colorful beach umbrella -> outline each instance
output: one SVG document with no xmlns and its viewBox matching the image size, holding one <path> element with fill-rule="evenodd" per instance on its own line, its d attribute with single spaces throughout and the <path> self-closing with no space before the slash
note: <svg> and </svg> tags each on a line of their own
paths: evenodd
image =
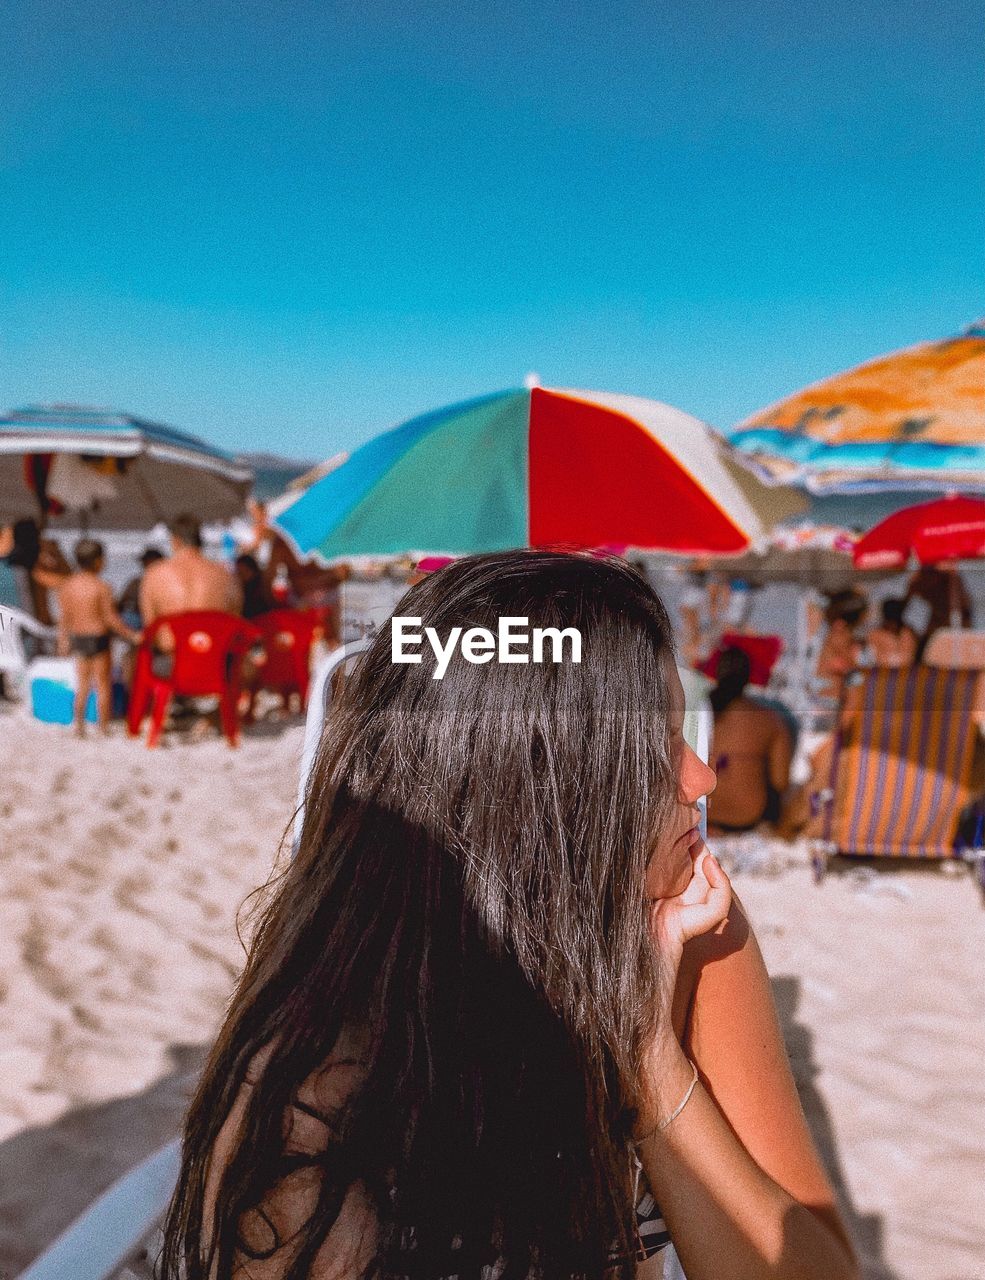
<svg viewBox="0 0 985 1280">
<path fill-rule="evenodd" d="M 945 561 L 985 557 L 985 501 L 970 497 L 950 496 L 940 500 L 908 507 L 895 513 L 874 527 L 856 543 L 853 554 L 854 563 L 858 568 L 903 569 L 913 554 L 923 564 L 935 564 Z"/>
<path fill-rule="evenodd" d="M 726 443 L 702 422 L 668 405 L 629 396 L 536 387 L 499 393 L 423 415 L 369 441 L 282 512 L 276 522 L 301 553 L 327 560 L 406 553 L 461 554 L 529 545 L 628 546 L 688 553 L 739 552 L 762 534 L 765 525 L 799 508 L 797 496 L 772 492 L 738 465 Z"/>
<path fill-rule="evenodd" d="M 743 421 L 730 436 L 731 442 L 746 454 L 757 473 L 769 483 L 795 482 L 815 493 L 885 490 L 985 491 L 985 322 L 980 322 L 958 337 L 922 344 L 887 355 L 815 384 Z"/>
<path fill-rule="evenodd" d="M 26 516 L 71 524 L 85 523 L 102 530 L 141 530 L 188 511 L 203 521 L 228 520 L 242 509 L 254 472 L 198 438 L 166 426 L 117 412 L 70 405 L 54 405 L 19 409 L 0 419 L 0 524 Z"/>
</svg>

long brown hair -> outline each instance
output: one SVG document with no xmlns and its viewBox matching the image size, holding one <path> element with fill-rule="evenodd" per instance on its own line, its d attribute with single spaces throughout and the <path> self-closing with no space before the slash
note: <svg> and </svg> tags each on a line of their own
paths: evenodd
<svg viewBox="0 0 985 1280">
<path fill-rule="evenodd" d="M 270 890 L 237 991 L 188 1116 L 181 1177 L 167 1223 L 162 1267 L 167 1280 L 227 1280 L 250 1249 L 242 1225 L 303 1162 L 317 1170 L 317 1204 L 288 1242 L 272 1233 L 264 1257 L 284 1249 L 284 1277 L 306 1277 L 351 1188 L 359 1185 L 377 1221 L 374 1256 L 363 1271 L 377 1277 L 477 1277 L 491 1264 L 508 1277 L 601 1276 L 616 1246 L 627 1277 L 635 1264 L 629 1138 L 643 1046 L 652 1029 L 656 960 L 647 930 L 643 891 L 646 867 L 676 792 L 667 739 L 668 692 L 661 666 L 673 643 L 665 609 L 646 583 L 622 562 L 572 554 L 512 552 L 461 559 L 413 586 L 396 610 L 447 637 L 453 626 L 496 628 L 500 616 L 527 617 L 531 626 L 579 629 L 583 661 L 472 665 L 457 654 L 439 681 L 426 645 L 420 665 L 394 665 L 389 627 L 376 638 L 331 715 L 309 786 L 297 858 Z M 359 1087 L 332 1122 L 329 1150 L 306 1158 L 285 1151 L 284 1118 L 304 1084 L 354 1029 L 364 1039 Z M 245 1119 L 205 1222 L 208 1160 L 252 1061 L 269 1054 L 250 1094 Z"/>
</svg>

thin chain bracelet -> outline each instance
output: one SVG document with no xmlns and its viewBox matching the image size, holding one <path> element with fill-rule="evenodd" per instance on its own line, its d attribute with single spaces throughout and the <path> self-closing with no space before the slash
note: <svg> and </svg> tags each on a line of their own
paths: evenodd
<svg viewBox="0 0 985 1280">
<path fill-rule="evenodd" d="M 687 1105 L 698 1082 L 698 1072 L 694 1063 L 689 1059 L 689 1064 L 692 1070 L 692 1079 L 681 1101 L 669 1116 L 660 1121 L 650 1130 L 639 1138 L 635 1140 L 634 1145 L 638 1146 L 656 1134 L 663 1131 L 680 1115 Z"/>
</svg>

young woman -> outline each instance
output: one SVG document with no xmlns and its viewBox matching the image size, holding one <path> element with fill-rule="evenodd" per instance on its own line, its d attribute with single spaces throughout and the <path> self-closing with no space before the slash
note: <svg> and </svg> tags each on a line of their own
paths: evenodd
<svg viewBox="0 0 985 1280">
<path fill-rule="evenodd" d="M 246 968 L 188 1117 L 181 1179 L 167 1224 L 163 1270 L 166 1280 L 355 1280 L 362 1278 L 659 1276 L 669 1233 L 689 1280 L 851 1280 L 856 1274 L 848 1242 L 798 1103 L 758 947 L 725 875 L 699 839 L 697 801 L 714 786 L 714 776 L 683 742 L 684 707 L 667 614 L 648 586 L 622 563 L 572 555 L 515 552 L 460 560 L 413 586 L 398 610 L 447 640 L 455 627 L 496 629 L 502 616 L 581 633 L 581 660 L 531 662 L 469 661 L 458 651 L 441 680 L 426 644 L 419 665 L 393 664 L 389 632 L 381 634 L 352 677 L 328 725 L 311 781 L 300 848 L 259 918 Z"/>
<path fill-rule="evenodd" d="M 817 675 L 825 681 L 823 693 L 835 701 L 841 698 L 847 677 L 858 667 L 864 646 L 858 630 L 868 611 L 868 601 L 863 592 L 854 590 L 844 590 L 830 596 L 823 616 L 828 628 L 818 659 Z"/>
<path fill-rule="evenodd" d="M 744 695 L 752 673 L 750 659 L 742 649 L 733 646 L 722 653 L 718 662 L 715 687 L 709 696 L 714 719 L 713 758 L 717 782 L 708 807 L 709 825 L 716 832 L 748 832 L 765 820 L 776 824 L 780 817 L 782 800 L 789 786 L 793 744 L 789 730 L 778 712 Z"/>
</svg>

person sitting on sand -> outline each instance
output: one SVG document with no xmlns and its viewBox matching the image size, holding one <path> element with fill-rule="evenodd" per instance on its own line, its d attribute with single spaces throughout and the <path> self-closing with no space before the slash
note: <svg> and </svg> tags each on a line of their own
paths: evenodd
<svg viewBox="0 0 985 1280">
<path fill-rule="evenodd" d="M 737 832 L 751 830 L 764 821 L 775 823 L 779 820 L 782 799 L 789 785 L 793 742 L 787 726 L 776 712 L 746 697 L 745 690 L 750 678 L 750 659 L 743 650 L 731 646 L 722 653 L 717 665 L 717 683 L 710 696 L 714 719 L 712 759 L 718 782 L 708 802 L 708 826 L 719 832 Z"/>
<path fill-rule="evenodd" d="M 830 595 L 823 619 L 829 627 L 818 657 L 817 675 L 825 681 L 821 691 L 824 696 L 837 700 L 841 697 L 846 677 L 859 666 L 863 643 L 856 632 L 868 611 L 868 600 L 862 591 L 849 589 Z"/>
<path fill-rule="evenodd" d="M 917 660 L 918 636 L 904 621 L 905 602 L 903 598 L 893 597 L 882 601 L 880 623 L 869 632 L 866 638 L 866 649 L 874 666 L 882 668 L 899 668 L 911 666 Z"/>
<path fill-rule="evenodd" d="M 145 627 L 166 615 L 199 610 L 213 610 L 238 614 L 242 605 L 242 591 L 236 578 L 227 567 L 203 555 L 200 523 L 191 515 L 180 515 L 169 525 L 171 555 L 148 566 L 142 581 L 139 594 L 140 611 Z M 157 631 L 155 641 L 159 652 L 155 659 L 155 670 L 162 676 L 169 675 L 175 639 L 166 625 Z"/>
<path fill-rule="evenodd" d="M 104 549 L 101 543 L 91 538 L 83 538 L 75 546 L 74 555 L 78 569 L 67 577 L 58 589 L 59 617 L 59 650 L 76 658 L 77 684 L 74 705 L 74 723 L 77 734 L 84 737 L 86 706 L 91 688 L 95 688 L 99 728 L 105 733 L 109 725 L 112 693 L 110 640 L 113 633 L 137 645 L 141 638 L 140 632 L 129 628 L 117 613 L 109 586 L 100 576 L 104 563 Z"/>
<path fill-rule="evenodd" d="M 852 1249 L 797 1098 L 760 949 L 726 875 L 700 838 L 697 804 L 716 779 L 684 739 L 685 703 L 667 610 L 643 580 L 619 560 L 543 552 L 508 552 L 460 559 L 412 586 L 400 608 L 442 637 L 516 616 L 582 639 L 583 662 L 475 663 L 460 653 L 437 680 L 433 660 L 394 665 L 390 628 L 380 629 L 329 716 L 307 794 L 298 852 L 270 884 L 246 964 L 186 1120 L 181 1167 L 165 1230 L 161 1280 L 359 1280 L 376 1277 L 618 1280 L 660 1275 L 672 1242 L 690 1280 L 856 1280 Z"/>
</svg>

